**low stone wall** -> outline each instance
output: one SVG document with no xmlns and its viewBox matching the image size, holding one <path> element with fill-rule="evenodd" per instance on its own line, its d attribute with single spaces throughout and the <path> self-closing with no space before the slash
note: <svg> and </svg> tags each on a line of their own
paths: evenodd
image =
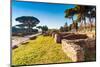
<svg viewBox="0 0 100 67">
<path fill-rule="evenodd" d="M 95 38 L 96 37 L 96 33 L 94 32 L 78 32 L 75 34 L 79 33 L 81 34 L 85 34 L 90 38 Z"/>
<path fill-rule="evenodd" d="M 62 36 L 58 35 L 60 34 L 55 34 L 54 37 L 54 41 L 57 43 L 61 43 Z"/>
<path fill-rule="evenodd" d="M 52 33 L 52 37 L 54 38 L 56 33 Z"/>
<path fill-rule="evenodd" d="M 95 34 L 91 33 L 92 34 L 88 33 L 90 34 L 84 33 L 61 33 L 57 34 L 59 33 L 54 33 L 53 35 L 52 33 L 55 42 L 57 43 L 61 43 L 62 44 L 62 48 L 63 50 L 69 58 L 71 58 L 73 62 L 84 61 L 92 61 L 96 60 L 96 40 L 94 36 L 93 35 Z"/>
<path fill-rule="evenodd" d="M 61 43 L 61 40 L 64 39 L 70 40 L 81 39 L 85 39 L 89 37 L 85 34 L 80 34 L 68 33 L 61 33 L 63 34 L 59 33 L 61 34 L 53 34 L 54 40 L 56 43 Z"/>
<path fill-rule="evenodd" d="M 88 61 L 86 60 L 90 61 L 95 60 L 95 55 L 96 51 L 95 47 L 96 49 L 96 45 L 95 41 L 96 43 L 95 39 L 88 38 L 86 39 L 81 39 L 71 40 L 63 39 L 62 42 L 62 48 L 63 50 L 70 59 L 72 59 L 73 62 L 84 61 Z M 92 57 L 91 58 L 91 56 L 92 56 Z"/>
<path fill-rule="evenodd" d="M 63 36 L 65 36 L 73 33 L 53 33 L 52 36 L 53 37 L 55 42 L 57 43 L 61 43 L 62 38 L 63 40 Z"/>
<path fill-rule="evenodd" d="M 94 32 L 88 32 L 86 33 L 89 38 L 95 38 L 96 37 L 96 33 Z"/>
</svg>

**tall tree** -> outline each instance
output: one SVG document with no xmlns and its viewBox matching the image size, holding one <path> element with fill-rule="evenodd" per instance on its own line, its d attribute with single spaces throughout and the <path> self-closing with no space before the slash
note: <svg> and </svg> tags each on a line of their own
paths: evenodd
<svg viewBox="0 0 100 67">
<path fill-rule="evenodd" d="M 90 14 L 92 13 L 93 10 L 95 7 L 94 6 L 83 6 L 83 5 L 78 5 L 74 8 L 77 11 L 77 15 L 78 15 L 77 17 L 79 18 L 76 19 L 80 22 L 83 23 L 82 21 L 84 21 L 84 24 L 86 28 L 86 17 L 88 17 L 90 22 L 91 22 L 91 18 L 93 15 Z M 94 15 L 95 15 L 95 14 Z"/>
<path fill-rule="evenodd" d="M 86 11 L 86 6 L 80 5 L 76 5 L 76 7 L 74 8 L 77 12 L 77 19 L 79 23 L 80 21 L 82 25 L 83 23 L 83 21 L 86 28 L 86 15 L 87 9 Z"/>
<path fill-rule="evenodd" d="M 78 12 L 73 8 L 72 8 L 65 10 L 65 18 L 73 19 L 72 20 L 72 22 L 74 22 L 74 18 L 73 20 L 74 15 Z"/>
<path fill-rule="evenodd" d="M 72 29 L 72 24 L 70 24 L 68 28 L 69 31 L 73 30 Z"/>
<path fill-rule="evenodd" d="M 89 19 L 90 25 L 90 29 L 92 32 L 93 20 L 94 18 L 96 21 L 96 7 L 92 6 L 89 8 L 88 7 L 89 12 L 88 10 L 87 16 Z"/>
<path fill-rule="evenodd" d="M 75 22 L 72 24 L 74 29 L 76 29 L 77 32 L 78 28 L 78 24 L 79 23 Z"/>
<path fill-rule="evenodd" d="M 44 32 L 48 31 L 48 27 L 45 25 L 43 26 L 38 26 L 36 27 L 42 30 L 42 33 L 46 33 Z"/>
<path fill-rule="evenodd" d="M 67 32 L 68 30 L 68 26 L 67 22 L 66 22 L 63 28 L 64 32 Z"/>
<path fill-rule="evenodd" d="M 63 32 L 64 31 L 62 25 L 59 30 L 61 31 L 59 32 Z"/>
<path fill-rule="evenodd" d="M 31 33 L 32 28 L 38 24 L 40 22 L 39 19 L 36 18 L 32 16 L 20 16 L 22 17 L 17 17 L 15 20 L 19 22 L 28 27 L 28 33 Z"/>
</svg>

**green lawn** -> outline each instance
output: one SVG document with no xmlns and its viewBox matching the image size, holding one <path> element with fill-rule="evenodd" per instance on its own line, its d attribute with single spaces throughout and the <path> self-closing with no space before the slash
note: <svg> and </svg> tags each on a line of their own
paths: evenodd
<svg viewBox="0 0 100 67">
<path fill-rule="evenodd" d="M 71 62 L 71 61 L 63 52 L 61 46 L 61 44 L 59 44 L 55 43 L 53 38 L 49 36 L 45 36 L 45 37 L 41 35 L 42 36 L 38 36 L 35 40 L 29 40 L 29 43 L 25 45 L 21 45 L 17 48 L 12 51 L 12 64 L 15 65 L 24 65 L 35 64 L 39 64 L 54 63 L 67 62 Z"/>
</svg>

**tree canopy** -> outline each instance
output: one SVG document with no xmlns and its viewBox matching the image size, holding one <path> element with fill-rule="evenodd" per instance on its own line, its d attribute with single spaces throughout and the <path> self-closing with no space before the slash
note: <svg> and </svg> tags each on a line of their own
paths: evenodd
<svg viewBox="0 0 100 67">
<path fill-rule="evenodd" d="M 27 30 L 27 33 L 31 34 L 32 32 L 33 34 L 33 27 L 34 27 L 41 22 L 40 21 L 38 18 L 31 16 L 20 16 L 22 17 L 17 17 L 15 20 L 19 22 L 20 23 L 22 23 L 15 26 L 17 26 L 23 30 Z M 25 29 L 26 26 L 27 29 Z"/>
<path fill-rule="evenodd" d="M 76 24 L 78 22 L 79 22 L 83 23 L 84 21 L 84 29 L 86 25 L 86 18 L 88 18 L 91 25 L 92 25 L 92 20 L 91 22 L 92 18 L 96 18 L 96 7 L 94 6 L 81 5 L 77 5 L 73 8 L 67 9 L 65 11 L 65 18 L 73 19 L 72 20 L 73 25 L 74 24 L 74 20 Z M 77 19 L 75 20 L 73 18 L 76 14 Z"/>
<path fill-rule="evenodd" d="M 48 31 L 48 27 L 45 25 L 43 26 L 38 26 L 36 27 L 42 30 L 42 33 L 46 33 L 44 32 Z"/>
<path fill-rule="evenodd" d="M 22 17 L 17 17 L 15 20 L 29 27 L 33 27 L 37 25 L 37 23 L 38 25 L 40 21 L 38 21 L 40 20 L 32 16 L 20 16 Z"/>
</svg>

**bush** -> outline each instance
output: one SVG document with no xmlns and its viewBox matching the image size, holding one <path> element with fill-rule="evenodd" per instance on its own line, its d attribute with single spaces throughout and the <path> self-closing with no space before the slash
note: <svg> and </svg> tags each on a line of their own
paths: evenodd
<svg viewBox="0 0 100 67">
<path fill-rule="evenodd" d="M 19 47 L 17 45 L 13 45 L 12 48 L 13 49 L 15 49 Z"/>
<path fill-rule="evenodd" d="M 26 41 L 21 43 L 23 45 L 29 44 L 28 43 L 30 42 Z"/>
<path fill-rule="evenodd" d="M 34 36 L 29 38 L 31 40 L 37 39 L 36 38 L 38 37 Z"/>
</svg>

